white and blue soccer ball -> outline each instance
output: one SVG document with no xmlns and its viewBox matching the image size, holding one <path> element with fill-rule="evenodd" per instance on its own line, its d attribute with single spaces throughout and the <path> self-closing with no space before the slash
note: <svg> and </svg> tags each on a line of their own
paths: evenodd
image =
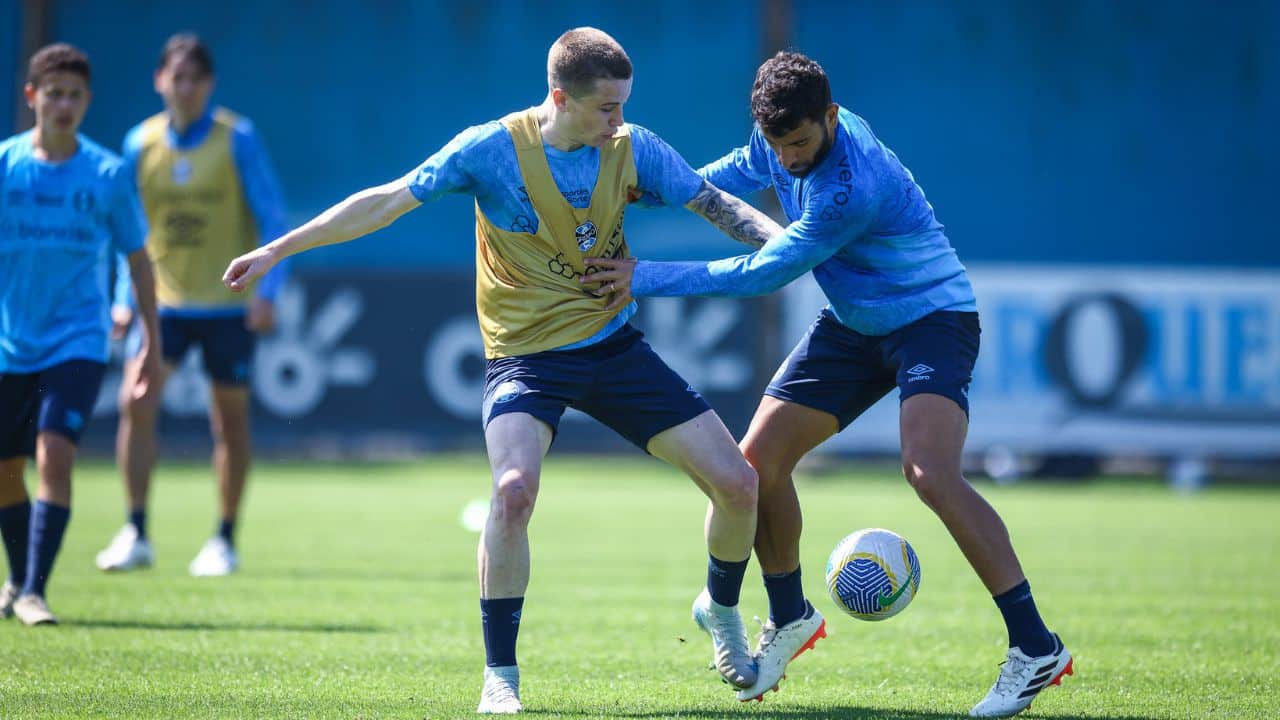
<svg viewBox="0 0 1280 720">
<path fill-rule="evenodd" d="M 841 540 L 832 551 L 826 567 L 826 580 L 831 598 L 840 609 L 855 618 L 871 621 L 878 621 L 893 617 L 908 606 L 918 591 L 921 578 L 921 567 L 914 550 L 905 539 L 892 531 L 876 528 L 870 528 L 857 531 Z"/>
</svg>

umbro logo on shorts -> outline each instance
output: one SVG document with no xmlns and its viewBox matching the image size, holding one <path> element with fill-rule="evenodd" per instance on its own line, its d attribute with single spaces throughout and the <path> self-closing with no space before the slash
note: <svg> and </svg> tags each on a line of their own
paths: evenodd
<svg viewBox="0 0 1280 720">
<path fill-rule="evenodd" d="M 934 372 L 935 369 L 927 365 L 921 363 L 913 366 L 906 371 L 911 377 L 907 382 L 913 382 L 927 380 L 931 379 L 929 373 Z"/>
</svg>

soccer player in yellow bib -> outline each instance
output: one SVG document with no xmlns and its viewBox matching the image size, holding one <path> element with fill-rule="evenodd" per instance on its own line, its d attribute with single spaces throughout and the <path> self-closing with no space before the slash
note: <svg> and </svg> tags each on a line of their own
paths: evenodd
<svg viewBox="0 0 1280 720">
<path fill-rule="evenodd" d="M 626 292 L 597 297 L 579 284 L 588 257 L 630 255 L 621 222 L 629 200 L 642 195 L 701 214 L 737 240 L 763 242 L 772 224 L 756 210 L 702 180 L 674 150 L 645 128 L 624 123 L 622 110 L 631 92 L 632 65 L 621 45 L 601 30 L 581 28 L 564 33 L 551 47 L 548 60 L 548 93 L 541 105 L 465 130 L 405 177 L 354 194 L 282 238 L 233 261 L 223 277 L 230 288 L 241 291 L 285 257 L 315 247 L 352 240 L 380 228 L 427 201 L 451 192 L 472 195 L 476 202 L 477 309 L 487 360 L 483 418 L 492 474 L 492 504 L 478 551 L 482 625 L 487 657 L 479 713 L 520 712 L 516 640 L 530 568 L 527 528 L 539 488 L 541 465 L 566 406 L 586 412 L 644 450 L 686 472 L 710 499 L 705 531 L 710 556 L 706 587 L 694 604 L 694 621 L 712 637 L 716 667 L 735 687 L 750 687 L 756 676 L 736 602 L 755 533 L 757 479 L 720 419 L 688 384 L 662 362 L 629 322 L 637 307 Z"/>
<path fill-rule="evenodd" d="M 270 332 L 274 325 L 273 300 L 285 277 L 280 267 L 258 284 L 251 299 L 227 290 L 209 268 L 220 268 L 237 255 L 285 233 L 283 198 L 272 167 L 250 122 L 210 103 L 214 83 L 212 54 L 197 36 L 183 33 L 170 38 L 163 49 L 153 83 L 166 109 L 135 127 L 125 139 L 124 155 L 127 169 L 136 181 L 149 226 L 146 244 L 155 261 L 165 379 L 191 348 L 199 347 L 205 371 L 212 381 L 210 423 L 214 443 L 213 462 L 218 479 L 220 500 L 218 528 L 190 563 L 189 572 L 196 576 L 218 576 L 232 573 L 239 564 L 234 532 L 250 463 L 249 380 L 256 333 Z M 128 521 L 96 559 L 99 569 L 119 572 L 152 565 L 154 553 L 147 535 L 146 511 L 151 478 L 157 455 L 156 427 L 160 393 L 135 398 L 136 361 L 127 361 L 120 397 L 117 458 L 128 498 Z M 128 271 L 122 267 L 113 312 L 119 334 L 131 319 Z"/>
</svg>

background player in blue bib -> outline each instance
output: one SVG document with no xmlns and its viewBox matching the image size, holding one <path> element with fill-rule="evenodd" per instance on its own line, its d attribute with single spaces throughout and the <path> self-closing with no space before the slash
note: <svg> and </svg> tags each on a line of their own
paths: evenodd
<svg viewBox="0 0 1280 720">
<path fill-rule="evenodd" d="M 71 474 L 78 441 L 92 412 L 108 357 L 108 271 L 117 253 L 127 255 L 143 327 L 136 395 L 152 393 L 160 364 L 153 275 L 143 242 L 144 224 L 132 185 L 117 156 L 76 133 L 90 102 L 88 57 L 72 46 L 58 43 L 41 49 L 30 60 L 25 99 L 36 115 L 36 127 L 0 143 L 0 333 L 0 529 L 9 562 L 9 577 L 0 590 L 0 615 L 16 614 L 27 625 L 57 622 L 45 599 L 46 585 L 68 523 L 71 498 Z M 27 457 L 35 458 L 39 477 L 37 502 L 31 506 L 22 480 Z"/>
<path fill-rule="evenodd" d="M 899 389 L 902 460 L 905 477 L 921 498 L 941 519 L 993 597 L 1008 626 L 1010 650 L 994 688 L 970 713 L 982 717 L 1011 715 L 1027 707 L 1038 692 L 1070 669 L 1071 655 L 1042 622 L 1003 521 L 962 475 L 961 462 L 968 421 L 967 392 L 980 341 L 974 296 L 964 270 L 918 184 L 894 154 L 875 137 L 864 120 L 832 102 L 827 75 L 817 63 L 798 53 L 782 52 L 758 69 L 750 103 L 756 124 L 748 145 L 699 170 L 712 184 L 739 195 L 773 186 L 790 224 L 751 254 L 709 262 L 657 263 L 624 259 L 592 261 L 607 270 L 583 280 L 629 290 L 636 296 L 712 295 L 747 296 L 772 292 L 810 270 L 830 302 L 785 361 L 766 390 L 741 447 L 761 478 L 756 548 L 770 602 L 770 617 L 757 653 L 757 684 L 739 692 L 740 699 L 759 698 L 779 681 L 789 660 L 824 635 L 822 617 L 804 598 L 800 581 L 799 541 L 803 522 L 791 472 L 803 455 L 846 426 L 897 385 Z"/>
</svg>

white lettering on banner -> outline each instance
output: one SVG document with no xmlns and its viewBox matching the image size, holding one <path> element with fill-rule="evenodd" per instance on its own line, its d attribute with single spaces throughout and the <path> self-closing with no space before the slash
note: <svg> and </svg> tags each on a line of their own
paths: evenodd
<svg viewBox="0 0 1280 720">
<path fill-rule="evenodd" d="M 741 320 L 742 307 L 738 302 L 718 299 L 693 302 L 680 298 L 656 298 L 645 301 L 643 308 L 646 337 L 657 353 L 693 387 L 703 392 L 744 391 L 752 378 L 750 357 L 735 351 L 715 351 L 715 347 L 729 337 Z M 453 318 L 431 334 L 423 354 L 424 382 L 433 400 L 455 417 L 471 420 L 479 418 L 484 388 L 483 372 L 468 372 L 467 367 L 483 368 L 483 348 L 474 317 L 468 315 Z M 590 419 L 585 414 L 569 409 L 563 417 L 564 422 L 581 422 Z M 697 303 L 691 313 L 688 306 Z"/>
<path fill-rule="evenodd" d="M 317 309 L 308 324 L 306 314 L 305 291 L 299 282 L 290 282 L 280 293 L 276 305 L 277 333 L 259 342 L 253 368 L 253 391 L 261 404 L 276 415 L 292 418 L 300 417 L 316 410 L 330 386 L 366 386 L 372 383 L 375 372 L 375 361 L 371 352 L 364 348 L 341 347 L 337 344 L 355 325 L 363 312 L 363 300 L 359 292 L 350 288 L 338 290 Z"/>
<path fill-rule="evenodd" d="M 691 311 L 689 306 L 696 303 L 684 298 L 653 298 L 645 301 L 642 310 L 645 316 L 646 337 L 657 353 L 694 388 L 702 392 L 728 392 L 745 390 L 752 379 L 752 363 L 749 357 L 734 351 L 716 351 L 715 347 L 728 338 L 740 323 L 744 305 L 738 301 L 716 298 L 700 301 Z"/>
<path fill-rule="evenodd" d="M 484 355 L 483 344 L 474 315 L 460 315 L 445 323 L 431 335 L 423 353 L 423 370 L 426 387 L 433 400 L 449 413 L 461 419 L 479 420 L 484 389 Z M 482 369 L 479 373 L 466 373 L 467 363 Z"/>
<path fill-rule="evenodd" d="M 971 389 L 970 451 L 1002 444 L 1027 451 L 1160 452 L 1183 454 L 1251 455 L 1273 453 L 1280 444 L 1280 272 L 1200 269 L 1170 270 L 1106 267 L 974 267 L 970 270 L 982 322 L 981 350 Z M 856 431 L 839 434 L 829 445 L 832 449 L 897 451 L 896 391 L 858 420 Z M 785 303 L 787 351 L 826 302 L 816 284 L 808 277 L 788 290 Z"/>
</svg>

